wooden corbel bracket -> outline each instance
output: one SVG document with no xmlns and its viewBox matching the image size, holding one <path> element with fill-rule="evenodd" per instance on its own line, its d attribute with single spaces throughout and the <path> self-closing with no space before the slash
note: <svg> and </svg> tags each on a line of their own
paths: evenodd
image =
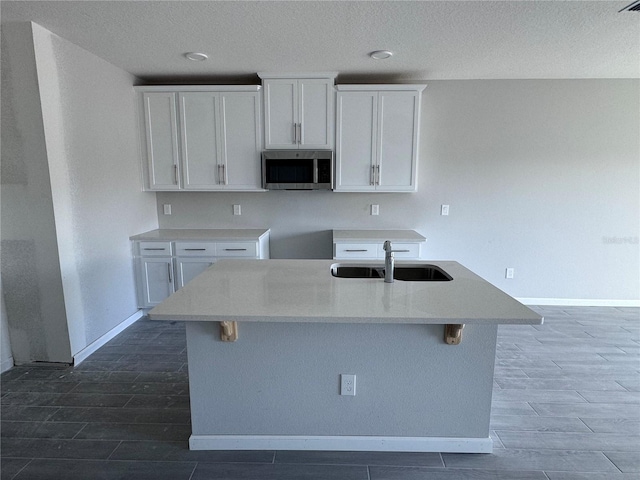
<svg viewBox="0 0 640 480">
<path fill-rule="evenodd" d="M 220 332 L 221 340 L 225 342 L 235 342 L 238 338 L 238 327 L 236 321 L 220 321 L 220 328 L 221 326 Z"/>
<path fill-rule="evenodd" d="M 463 324 L 446 324 L 444 329 L 445 335 L 445 342 L 450 345 L 457 345 L 461 343 L 462 337 L 462 331 L 465 325 Z"/>
</svg>

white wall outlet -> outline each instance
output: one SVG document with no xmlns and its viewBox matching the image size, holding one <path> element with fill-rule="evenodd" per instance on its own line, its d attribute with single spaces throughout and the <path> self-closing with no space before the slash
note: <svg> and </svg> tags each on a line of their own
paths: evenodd
<svg viewBox="0 0 640 480">
<path fill-rule="evenodd" d="M 448 216 L 449 214 L 449 205 L 442 204 L 441 207 L 441 215 L 444 216 Z"/>
<path fill-rule="evenodd" d="M 163 211 L 164 215 L 171 215 L 172 213 L 172 209 L 171 204 L 163 204 Z"/>
<path fill-rule="evenodd" d="M 236 205 L 238 204 L 234 205 L 233 206 L 233 215 L 241 215 L 241 205 Z"/>
<path fill-rule="evenodd" d="M 377 216 L 378 214 L 379 216 L 379 205 L 375 204 L 371 204 L 371 215 Z"/>
<path fill-rule="evenodd" d="M 508 279 L 513 279 L 514 277 L 514 268 L 506 268 L 505 274 L 505 278 Z"/>
<path fill-rule="evenodd" d="M 356 374 L 340 374 L 341 382 L 340 395 L 352 396 L 356 395 Z"/>
</svg>

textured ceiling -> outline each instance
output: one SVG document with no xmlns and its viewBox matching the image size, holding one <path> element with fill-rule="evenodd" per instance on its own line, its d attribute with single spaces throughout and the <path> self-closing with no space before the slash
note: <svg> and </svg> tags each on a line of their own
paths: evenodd
<svg viewBox="0 0 640 480">
<path fill-rule="evenodd" d="M 3 1 L 0 5 L 2 22 L 32 21 L 146 81 L 186 78 L 256 79 L 255 72 L 340 72 L 340 80 L 364 81 L 374 77 L 389 80 L 555 78 L 640 78 L 640 12 L 617 12 L 631 1 L 308 1 Z M 396 53 L 390 60 L 372 61 L 367 53 L 379 49 L 388 49 Z M 211 60 L 199 63 L 186 60 L 183 53 L 192 51 L 206 52 Z"/>
</svg>

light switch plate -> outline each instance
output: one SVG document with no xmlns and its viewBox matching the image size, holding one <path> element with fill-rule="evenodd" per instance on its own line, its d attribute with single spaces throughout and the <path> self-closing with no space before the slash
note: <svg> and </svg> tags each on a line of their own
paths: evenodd
<svg viewBox="0 0 640 480">
<path fill-rule="evenodd" d="M 448 216 L 449 214 L 449 205 L 447 205 L 443 204 L 442 206 L 441 204 L 441 215 L 444 216 Z"/>
<path fill-rule="evenodd" d="M 241 215 L 241 205 L 239 205 L 235 204 L 234 206 L 233 204 L 233 215 Z"/>
<path fill-rule="evenodd" d="M 372 204 L 371 207 L 371 215 L 375 216 L 379 215 L 379 205 L 376 204 Z"/>
<path fill-rule="evenodd" d="M 163 204 L 163 209 L 164 215 L 171 215 L 172 213 L 172 211 L 171 204 Z"/>
</svg>

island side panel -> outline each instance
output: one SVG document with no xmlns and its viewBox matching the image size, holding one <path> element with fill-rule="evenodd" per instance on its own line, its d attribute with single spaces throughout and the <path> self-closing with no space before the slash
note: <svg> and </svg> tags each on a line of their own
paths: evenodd
<svg viewBox="0 0 640 480">
<path fill-rule="evenodd" d="M 488 438 L 497 330 L 495 325 L 465 327 L 461 344 L 453 347 L 443 342 L 444 325 L 335 324 L 307 323 L 239 323 L 239 341 L 231 343 L 220 341 L 219 322 L 187 322 L 187 334 L 193 436 L 223 435 L 435 437 Z M 356 396 L 340 396 L 340 374 L 356 374 Z"/>
</svg>

